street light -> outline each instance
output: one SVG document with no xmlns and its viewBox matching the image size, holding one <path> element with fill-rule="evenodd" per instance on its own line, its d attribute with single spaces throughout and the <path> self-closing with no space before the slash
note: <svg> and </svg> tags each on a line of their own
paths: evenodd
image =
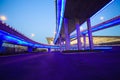
<svg viewBox="0 0 120 80">
<path fill-rule="evenodd" d="M 100 20 L 104 20 L 104 17 L 102 16 L 101 15 Z"/>
<path fill-rule="evenodd" d="M 33 33 L 32 32 L 31 37 L 34 37 L 36 35 Z"/>
<path fill-rule="evenodd" d="M 7 20 L 6 16 L 2 16 L 4 15 L 0 16 L 0 20 L 4 21 Z"/>
</svg>

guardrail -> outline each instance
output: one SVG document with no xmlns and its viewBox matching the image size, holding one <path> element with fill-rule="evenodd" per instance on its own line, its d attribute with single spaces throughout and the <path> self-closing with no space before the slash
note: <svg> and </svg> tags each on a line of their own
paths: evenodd
<svg viewBox="0 0 120 80">
<path fill-rule="evenodd" d="M 1 21 L 0 22 L 0 40 L 4 42 L 4 41 L 14 44 L 25 46 L 29 46 L 37 48 L 59 48 L 59 46 L 57 45 L 49 45 L 36 42 L 30 39 L 24 35 L 17 31 L 13 28 L 8 25 L 7 25 Z"/>
</svg>

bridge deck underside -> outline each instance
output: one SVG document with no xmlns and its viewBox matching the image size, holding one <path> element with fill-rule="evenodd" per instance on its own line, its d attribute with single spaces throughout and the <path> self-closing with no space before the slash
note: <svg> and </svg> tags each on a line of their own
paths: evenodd
<svg viewBox="0 0 120 80">
<path fill-rule="evenodd" d="M 93 1 L 89 0 L 67 0 L 66 3 L 64 15 L 64 18 L 68 18 L 68 22 L 69 28 L 68 26 L 69 30 L 69 34 L 75 30 L 75 19 L 79 19 L 80 21 L 79 22 L 80 24 L 84 23 L 87 19 L 88 18 L 89 18 L 95 14 L 96 13 L 108 3 L 112 0 L 91 0 Z M 64 26 L 62 25 L 61 33 L 64 38 Z"/>
</svg>

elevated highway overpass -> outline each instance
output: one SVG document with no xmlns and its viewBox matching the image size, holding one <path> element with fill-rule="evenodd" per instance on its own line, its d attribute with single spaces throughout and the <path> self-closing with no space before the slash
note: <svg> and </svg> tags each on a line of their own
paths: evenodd
<svg viewBox="0 0 120 80">
<path fill-rule="evenodd" d="M 4 42 L 6 42 L 18 45 L 26 46 L 28 47 L 28 51 L 31 52 L 33 48 L 48 48 L 49 51 L 51 48 L 56 49 L 60 49 L 62 48 L 61 45 L 64 44 L 63 42 L 65 41 L 65 45 L 66 50 L 70 50 L 70 39 L 75 38 L 77 38 L 77 46 L 80 51 L 81 48 L 81 44 L 80 35 L 84 35 L 88 34 L 89 39 L 89 43 L 90 49 L 94 49 L 93 48 L 92 31 L 93 32 L 100 30 L 116 25 L 120 24 L 120 16 L 116 17 L 105 22 L 99 24 L 95 26 L 91 26 L 90 17 L 94 15 L 99 12 L 100 9 L 103 9 L 112 2 L 114 1 L 112 0 L 92 0 L 92 2 L 87 0 L 56 0 L 56 34 L 54 39 L 54 43 L 57 45 L 50 45 L 39 43 L 30 39 L 24 35 L 14 29 L 8 25 L 0 21 L 0 48 Z M 84 23 L 86 21 L 87 21 L 87 25 L 88 29 L 85 30 L 80 32 L 80 28 L 79 30 L 80 25 Z M 70 35 L 75 29 L 77 32 L 77 34 L 70 36 Z M 63 47 L 64 49 L 64 46 Z"/>
<path fill-rule="evenodd" d="M 35 41 L 32 40 L 19 32 L 5 23 L 4 24 L 1 20 L 0 23 L 0 48 L 4 42 L 6 42 L 14 44 L 23 46 L 27 46 L 28 47 L 28 51 L 31 52 L 32 52 L 33 48 L 47 48 L 48 50 L 53 49 L 59 48 L 59 46 L 55 45 L 51 45 L 39 43 Z"/>
<path fill-rule="evenodd" d="M 93 1 L 87 0 L 56 0 L 56 21 L 57 19 L 56 23 L 57 25 L 56 29 L 56 33 L 54 41 L 55 44 L 60 44 L 60 45 L 64 44 L 65 41 L 66 49 L 66 50 L 70 50 L 70 35 L 75 29 L 77 33 L 76 35 L 77 39 L 77 42 L 78 50 L 82 50 L 81 49 L 82 44 L 80 38 L 80 34 L 84 32 L 86 34 L 88 34 L 89 39 L 89 43 L 90 49 L 93 49 L 93 42 L 92 35 L 92 31 L 96 31 L 101 29 L 95 28 L 91 29 L 91 25 L 90 16 L 91 18 L 94 14 L 94 16 L 102 10 L 107 6 L 115 0 L 91 0 Z M 82 25 L 86 20 L 87 22 L 87 31 L 80 32 L 80 25 Z M 98 30 L 95 30 L 96 29 Z"/>
</svg>

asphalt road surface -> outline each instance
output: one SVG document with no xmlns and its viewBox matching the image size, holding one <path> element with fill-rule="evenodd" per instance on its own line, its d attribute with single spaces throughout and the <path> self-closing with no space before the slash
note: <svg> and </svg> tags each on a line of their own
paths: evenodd
<svg viewBox="0 0 120 80">
<path fill-rule="evenodd" d="M 0 80 L 120 80 L 120 52 L 89 52 L 65 53 L 56 52 L 52 53 L 49 53 L 45 52 L 47 53 L 35 53 L 23 54 L 7 56 L 0 56 Z"/>
</svg>

